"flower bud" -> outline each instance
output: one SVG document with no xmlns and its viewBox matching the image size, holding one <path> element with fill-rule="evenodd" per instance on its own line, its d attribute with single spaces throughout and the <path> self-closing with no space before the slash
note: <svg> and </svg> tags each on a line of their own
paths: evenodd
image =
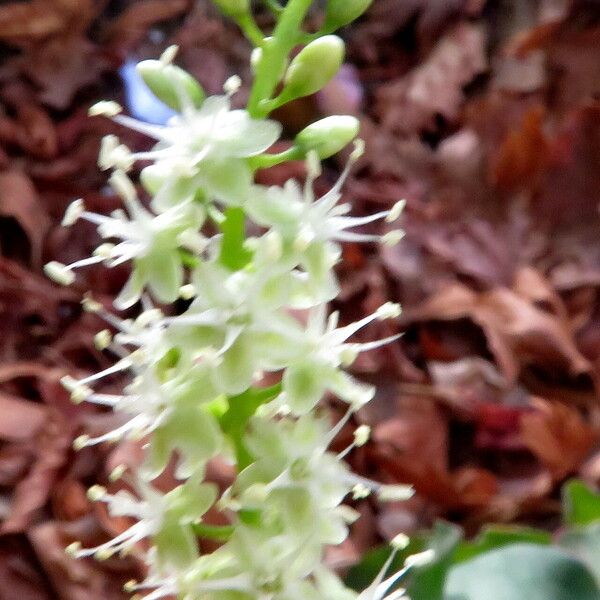
<svg viewBox="0 0 600 600">
<path fill-rule="evenodd" d="M 139 63 L 136 68 L 145 83 L 154 95 L 166 105 L 176 110 L 182 110 L 182 101 L 186 96 L 192 105 L 199 107 L 204 100 L 205 94 L 201 85 L 187 72 L 173 64 L 167 64 L 158 60 L 146 60 Z"/>
<path fill-rule="evenodd" d="M 327 3 L 324 28 L 329 31 L 333 31 L 350 23 L 356 19 L 366 11 L 371 4 L 373 0 L 328 0 Z"/>
<path fill-rule="evenodd" d="M 226 15 L 233 18 L 238 18 L 249 13 L 250 9 L 249 0 L 213 0 L 213 3 Z"/>
<path fill-rule="evenodd" d="M 280 98 L 286 101 L 315 93 L 321 89 L 335 76 L 342 64 L 345 52 L 344 42 L 336 35 L 327 35 L 312 42 L 302 49 L 292 61 L 286 73 L 284 81 L 285 85 Z"/>
<path fill-rule="evenodd" d="M 337 153 L 355 138 L 358 133 L 359 127 L 359 122 L 355 117 L 349 116 L 331 116 L 320 120 L 308 126 L 297 135 L 295 141 L 296 145 L 306 153 L 311 150 L 316 151 L 320 159 L 325 159 Z"/>
</svg>

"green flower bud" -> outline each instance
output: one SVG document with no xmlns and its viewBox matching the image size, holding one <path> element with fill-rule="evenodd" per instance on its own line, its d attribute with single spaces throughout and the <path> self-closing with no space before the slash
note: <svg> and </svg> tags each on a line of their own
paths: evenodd
<svg viewBox="0 0 600 600">
<path fill-rule="evenodd" d="M 296 136 L 295 143 L 302 151 L 306 153 L 312 150 L 316 151 L 320 159 L 325 159 L 337 153 L 355 138 L 359 130 L 359 122 L 354 116 L 340 116 L 327 117 L 309 125 Z"/>
<path fill-rule="evenodd" d="M 250 12 L 249 0 L 213 0 L 213 3 L 226 15 L 233 18 L 238 18 L 247 14 Z"/>
<path fill-rule="evenodd" d="M 359 17 L 368 9 L 373 0 L 328 0 L 327 3 L 324 28 L 329 31 L 333 31 L 350 23 Z"/>
<path fill-rule="evenodd" d="M 181 110 L 183 97 L 187 97 L 195 107 L 199 107 L 205 99 L 205 94 L 201 85 L 188 73 L 179 67 L 156 60 L 146 60 L 139 63 L 136 68 L 145 83 L 154 95 L 168 106 L 176 110 Z"/>
<path fill-rule="evenodd" d="M 316 40 L 307 45 L 292 61 L 285 75 L 285 86 L 279 99 L 286 101 L 313 94 L 321 89 L 335 76 L 342 64 L 345 52 L 344 42 L 336 35 L 327 35 Z"/>
</svg>

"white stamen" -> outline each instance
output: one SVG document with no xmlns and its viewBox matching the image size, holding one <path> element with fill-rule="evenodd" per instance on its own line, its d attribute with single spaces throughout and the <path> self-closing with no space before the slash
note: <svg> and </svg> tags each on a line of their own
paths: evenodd
<svg viewBox="0 0 600 600">
<path fill-rule="evenodd" d="M 165 49 L 161 55 L 159 59 L 161 63 L 165 66 L 171 64 L 174 60 L 179 50 L 179 45 L 171 45 Z"/>
<path fill-rule="evenodd" d="M 75 276 L 69 267 L 57 261 L 49 261 L 44 267 L 44 271 L 47 276 L 56 283 L 63 286 L 71 285 L 75 280 Z"/>
<path fill-rule="evenodd" d="M 113 117 L 117 115 L 123 111 L 121 105 L 114 101 L 100 101 L 90 107 L 88 111 L 88 116 L 100 116 Z"/>
<path fill-rule="evenodd" d="M 370 437 L 371 433 L 371 428 L 367 425 L 361 425 L 355 430 L 354 435 L 354 443 L 356 447 L 361 447 L 365 445 L 368 441 Z"/>
<path fill-rule="evenodd" d="M 186 284 L 181 286 L 179 290 L 179 297 L 184 300 L 190 300 L 196 296 L 196 290 L 194 284 Z"/>
<path fill-rule="evenodd" d="M 407 557 L 404 563 L 406 567 L 419 567 L 424 566 L 431 563 L 435 559 L 436 555 L 435 551 L 432 548 L 427 550 Z"/>
<path fill-rule="evenodd" d="M 229 96 L 231 96 L 238 92 L 241 87 L 242 83 L 241 78 L 237 75 L 233 75 L 226 80 L 223 86 L 223 91 Z"/>
<path fill-rule="evenodd" d="M 85 207 L 83 199 L 77 199 L 70 203 L 65 212 L 62 220 L 61 225 L 65 227 L 69 227 L 73 225 L 82 215 L 85 211 Z"/>
<path fill-rule="evenodd" d="M 376 312 L 377 318 L 381 320 L 392 319 L 399 317 L 401 313 L 401 307 L 398 303 L 387 302 L 378 308 Z"/>
<path fill-rule="evenodd" d="M 392 247 L 398 244 L 403 238 L 405 234 L 403 230 L 393 230 L 388 232 L 382 236 L 381 241 L 385 246 Z"/>
<path fill-rule="evenodd" d="M 96 334 L 94 337 L 94 345 L 97 350 L 102 351 L 108 348 L 112 341 L 112 337 L 111 333 L 108 329 L 104 329 Z"/>
<path fill-rule="evenodd" d="M 410 539 L 407 535 L 403 533 L 398 533 L 390 542 L 390 546 L 395 549 L 399 550 L 399 551 L 403 550 L 408 547 L 410 543 Z"/>
<path fill-rule="evenodd" d="M 414 494 L 414 489 L 408 485 L 381 485 L 377 490 L 378 499 L 382 502 L 401 501 L 405 501 L 411 498 Z"/>
<path fill-rule="evenodd" d="M 406 200 L 402 199 L 394 204 L 393 208 L 389 212 L 385 220 L 391 223 L 398 219 L 402 213 L 406 205 Z"/>
</svg>

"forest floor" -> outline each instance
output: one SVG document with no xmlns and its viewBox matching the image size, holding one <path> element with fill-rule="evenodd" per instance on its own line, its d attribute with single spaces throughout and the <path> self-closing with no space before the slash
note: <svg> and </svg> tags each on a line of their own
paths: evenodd
<svg viewBox="0 0 600 600">
<path fill-rule="evenodd" d="M 341 567 L 352 564 L 368 548 L 402 531 L 410 534 L 443 518 L 459 523 L 471 535 L 487 522 L 535 524 L 552 529 L 558 524 L 560 486 L 569 476 L 600 483 L 600 9 L 594 0 L 376 0 L 367 15 L 342 33 L 348 45 L 347 63 L 340 76 L 315 98 L 295 103 L 277 115 L 289 137 L 320 115 L 343 113 L 359 115 L 367 150 L 344 190 L 357 215 L 384 209 L 405 197 L 404 238 L 394 249 L 346 244 L 339 272 L 343 292 L 335 304 L 345 321 L 371 312 L 386 299 L 402 303 L 401 324 L 375 326 L 365 332 L 365 340 L 402 332 L 399 342 L 360 357 L 354 367 L 356 375 L 379 386 L 377 398 L 357 418 L 373 427 L 373 441 L 350 455 L 354 470 L 383 481 L 412 483 L 417 493 L 411 501 L 380 506 L 367 499 L 356 504 L 363 517 L 346 544 L 331 551 L 327 559 Z M 206 0 L 30 0 L 0 4 L 0 599 L 5 600 L 111 600 L 124 597 L 120 586 L 140 569 L 134 558 L 96 563 L 69 559 L 62 549 L 74 537 L 89 543 L 119 531 L 124 525 L 87 500 L 85 491 L 118 464 L 139 461 L 140 447 L 132 442 L 75 454 L 70 444 L 82 431 L 103 432 L 115 421 L 109 413 L 71 403 L 58 381 L 63 374 L 86 374 L 110 363 L 91 343 L 100 323 L 80 309 L 80 298 L 87 289 L 108 306 L 127 276 L 126 269 L 88 269 L 71 289 L 58 288 L 44 277 L 40 268 L 48 259 L 66 262 L 88 255 L 96 243 L 92 230 L 81 225 L 66 231 L 59 223 L 66 205 L 79 196 L 96 212 L 110 211 L 118 205 L 96 163 L 100 138 L 111 131 L 138 149 L 149 142 L 86 112 L 95 100 L 114 98 L 136 110 L 135 85 L 119 70 L 126 61 L 158 56 L 168 43 L 181 46 L 178 61 L 198 78 L 209 93 L 219 93 L 226 77 L 237 72 L 247 84 L 249 47 L 234 27 L 221 19 Z M 265 184 L 304 174 L 300 163 L 260 173 Z M 334 180 L 341 163 L 329 163 L 318 185 L 325 191 Z M 227 468 L 215 463 L 210 476 L 226 482 Z"/>
</svg>

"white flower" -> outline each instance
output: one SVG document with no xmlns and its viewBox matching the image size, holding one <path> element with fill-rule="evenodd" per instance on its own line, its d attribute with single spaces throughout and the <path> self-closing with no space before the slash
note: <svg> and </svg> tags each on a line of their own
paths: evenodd
<svg viewBox="0 0 600 600">
<path fill-rule="evenodd" d="M 279 233 L 287 250 L 308 275 L 307 282 L 310 296 L 326 301 L 336 296 L 338 289 L 332 269 L 341 256 L 339 242 L 378 242 L 388 245 L 396 243 L 403 237 L 403 231 L 392 230 L 382 235 L 364 233 L 353 229 L 380 220 L 390 222 L 398 218 L 404 205 L 402 200 L 389 210 L 362 217 L 349 216 L 351 206 L 348 202 L 340 204 L 342 186 L 349 173 L 356 155 L 351 159 L 335 185 L 322 198 L 314 199 L 313 183 L 320 171 L 314 155 L 309 154 L 308 167 L 309 175 L 303 189 L 294 180 L 290 180 L 282 187 L 266 187 L 255 186 L 243 206 L 252 220 Z"/>
<path fill-rule="evenodd" d="M 308 160 L 308 178 L 302 190 L 296 181 L 290 180 L 282 187 L 256 188 L 255 192 L 248 200 L 245 207 L 252 218 L 262 225 L 277 229 L 286 241 L 291 241 L 299 252 L 306 250 L 312 243 L 349 241 L 360 242 L 375 242 L 382 241 L 382 236 L 350 231 L 360 226 L 384 219 L 389 223 L 399 217 L 404 206 L 404 201 L 397 202 L 391 209 L 363 217 L 353 217 L 348 215 L 352 206 L 347 203 L 339 204 L 341 197 L 341 189 L 353 165 L 353 158 L 349 161 L 342 174 L 332 188 L 322 197 L 315 199 L 313 187 L 314 181 L 321 171 L 314 156 Z"/>
<path fill-rule="evenodd" d="M 290 291 L 289 272 L 276 265 L 256 271 L 246 269 L 232 272 L 216 262 L 202 262 L 194 272 L 193 278 L 196 295 L 195 299 L 184 313 L 166 320 L 169 327 L 168 335 L 183 352 L 191 352 L 193 360 L 210 365 L 214 385 L 224 393 L 235 395 L 241 393 L 251 385 L 255 372 L 262 370 L 280 370 L 296 352 L 291 340 L 302 332 L 299 323 L 281 309 L 286 303 Z"/>
<path fill-rule="evenodd" d="M 213 503 L 216 497 L 216 489 L 210 484 L 198 483 L 204 473 L 199 473 L 197 477 L 191 479 L 164 495 L 142 479 L 136 477 L 133 483 L 139 498 L 125 490 L 120 490 L 114 494 L 109 494 L 104 487 L 96 485 L 89 489 L 88 496 L 92 501 L 100 501 L 106 503 L 111 516 L 122 517 L 133 517 L 138 521 L 111 540 L 93 548 L 82 548 L 77 541 L 66 549 L 76 557 L 93 556 L 100 560 L 106 559 L 118 552 L 126 553 L 132 550 L 138 542 L 149 537 L 153 538 L 154 554 L 152 558 L 159 570 L 165 567 L 186 567 L 197 557 L 197 546 L 189 524 L 200 519 Z"/>
<path fill-rule="evenodd" d="M 107 348 L 122 358 L 108 369 L 79 380 L 66 376 L 61 380 L 75 402 L 85 401 L 103 406 L 108 406 L 127 417 L 125 422 L 115 429 L 97 437 L 81 436 L 74 441 L 77 449 L 102 443 L 116 441 L 126 437 L 139 438 L 153 432 L 149 447 L 148 460 L 145 469 L 155 476 L 163 470 L 174 449 L 179 450 L 177 474 L 183 478 L 192 473 L 220 448 L 222 435 L 212 415 L 202 405 L 215 399 L 220 392 L 212 384 L 212 375 L 207 365 L 195 364 L 168 339 L 166 319 L 158 309 L 148 308 L 135 320 L 122 320 L 97 307 L 96 312 L 119 330 L 110 341 Z M 106 377 L 124 371 L 130 371 L 134 380 L 125 387 L 122 394 L 96 393 L 92 387 Z"/>
<path fill-rule="evenodd" d="M 105 166 L 126 165 L 135 160 L 152 160 L 154 165 L 148 168 L 148 173 L 168 180 L 171 173 L 186 174 L 190 178 L 195 178 L 195 189 L 203 188 L 218 200 L 239 204 L 245 199 L 252 183 L 252 173 L 244 159 L 264 152 L 280 137 L 281 127 L 276 121 L 252 119 L 246 110 L 232 110 L 229 95 L 208 97 L 197 110 L 190 101 L 186 103 L 181 113 L 171 118 L 166 126 L 148 124 L 120 114 L 111 116 L 116 122 L 149 136 L 158 142 L 151 151 L 130 154 L 120 145 L 113 141 L 107 144 L 101 161 Z"/>
<path fill-rule="evenodd" d="M 198 237 L 198 231 L 204 220 L 204 210 L 190 198 L 186 201 L 156 215 L 145 209 L 139 201 L 133 184 L 122 171 L 116 171 L 111 178 L 111 183 L 122 198 L 128 213 L 118 210 L 107 216 L 86 211 L 82 202 L 78 200 L 68 208 L 63 222 L 67 225 L 72 225 L 78 217 L 97 225 L 100 236 L 107 240 L 122 240 L 117 243 L 104 243 L 97 248 L 92 257 L 67 265 L 48 263 L 45 270 L 52 278 L 62 283 L 72 282 L 74 269 L 93 264 L 103 262 L 110 268 L 129 261 L 133 261 L 131 277 L 115 301 L 116 308 L 125 309 L 133 305 L 139 298 L 146 285 L 160 302 L 173 302 L 178 296 L 183 280 L 183 267 L 180 249 L 189 247 L 188 239 L 193 236 Z"/>
<path fill-rule="evenodd" d="M 285 402 L 297 414 L 303 414 L 311 410 L 328 389 L 356 409 L 372 399 L 375 388 L 358 382 L 340 368 L 350 366 L 359 353 L 377 348 L 398 339 L 399 335 L 368 343 L 359 343 L 347 342 L 348 338 L 373 321 L 396 317 L 399 313 L 399 306 L 388 303 L 369 316 L 343 327 L 337 327 L 339 314 L 334 312 L 327 319 L 326 312 L 326 305 L 322 304 L 310 311 L 308 323 L 302 339 L 298 339 L 298 347 L 303 349 L 299 359 L 289 364 L 283 376 L 283 393 L 280 401 Z"/>
</svg>

